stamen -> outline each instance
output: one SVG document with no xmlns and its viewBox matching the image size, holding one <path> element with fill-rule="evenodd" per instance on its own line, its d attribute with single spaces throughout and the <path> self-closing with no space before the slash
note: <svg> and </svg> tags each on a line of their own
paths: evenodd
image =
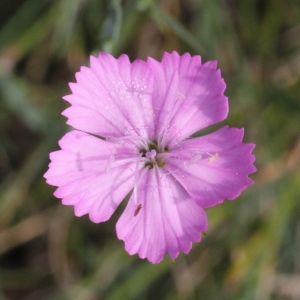
<svg viewBox="0 0 300 300">
<path fill-rule="evenodd" d="M 186 168 L 197 162 L 202 158 L 202 154 L 199 154 L 195 156 L 189 160 L 190 161 L 184 162 L 185 169 Z"/>
<path fill-rule="evenodd" d="M 183 163 L 186 168 L 197 162 L 202 159 L 207 159 L 211 163 L 215 161 L 218 157 L 218 153 L 213 154 L 209 152 L 196 148 L 189 148 L 189 153 L 188 153 L 191 158 L 185 157 L 185 153 L 180 152 L 185 150 L 180 150 L 176 152 L 173 151 L 169 152 L 160 153 L 159 155 L 163 157 L 170 157 L 179 159 L 183 159 L 184 157 L 189 160 L 183 162 Z"/>
<path fill-rule="evenodd" d="M 164 148 L 166 144 L 166 142 L 167 130 L 164 130 L 161 137 L 160 138 L 160 143 L 161 147 L 163 147 Z"/>
<path fill-rule="evenodd" d="M 214 162 L 217 158 L 218 157 L 218 153 L 216 153 L 213 155 L 208 159 L 210 163 Z"/>
<path fill-rule="evenodd" d="M 111 154 L 105 167 L 106 174 L 107 172 L 108 174 L 110 170 L 112 165 L 115 160 L 115 157 L 112 155 Z"/>
<path fill-rule="evenodd" d="M 148 170 L 145 168 L 143 168 L 141 172 L 140 171 L 140 175 L 139 173 L 137 167 L 138 169 L 138 164 L 136 165 L 135 176 L 135 181 L 133 189 L 133 195 L 134 203 L 137 207 L 137 191 L 138 183 L 146 172 Z"/>
<path fill-rule="evenodd" d="M 144 158 L 140 156 L 135 157 L 121 158 L 116 157 L 112 155 L 111 155 L 108 160 L 106 165 L 105 168 L 106 173 L 108 173 L 111 169 L 112 167 L 116 167 L 121 165 L 130 163 L 135 162 L 139 163 L 142 162 L 146 162 L 149 160 L 146 158 Z"/>
<path fill-rule="evenodd" d="M 139 161 L 136 162 L 135 172 L 135 176 L 134 185 L 133 192 L 134 202 L 136 206 L 137 204 L 137 190 L 139 175 L 138 177 L 139 173 L 138 175 L 138 169 Z"/>
<path fill-rule="evenodd" d="M 135 145 L 140 148 L 142 147 L 146 149 L 148 149 L 148 146 L 151 145 L 156 146 L 155 143 L 147 138 L 142 137 L 138 136 L 123 136 L 121 137 L 106 137 L 106 141 L 114 143 L 123 144 L 127 141 L 131 142 Z"/>
</svg>

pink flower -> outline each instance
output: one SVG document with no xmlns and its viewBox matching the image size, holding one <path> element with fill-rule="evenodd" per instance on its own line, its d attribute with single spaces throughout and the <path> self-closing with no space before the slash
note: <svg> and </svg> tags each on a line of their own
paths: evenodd
<svg viewBox="0 0 300 300">
<path fill-rule="evenodd" d="M 129 201 L 116 226 L 117 236 L 125 242 L 125 247 L 129 254 L 138 254 L 140 258 L 146 258 L 153 263 L 159 263 L 167 252 L 173 260 L 180 252 L 189 253 L 193 242 L 200 242 L 202 232 L 207 231 L 207 218 L 204 209 L 221 203 L 226 199 L 233 200 L 248 186 L 254 183 L 247 176 L 256 170 L 253 164 L 255 158 L 251 153 L 255 145 L 242 143 L 243 129 L 224 127 L 208 135 L 190 139 L 191 135 L 208 126 L 224 120 L 228 113 L 228 101 L 224 93 L 226 86 L 213 60 L 202 65 L 200 56 L 180 55 L 175 52 L 163 54 L 162 63 L 150 58 L 146 62 L 138 60 L 131 63 L 126 55 L 122 55 L 117 59 L 108 54 L 100 53 L 98 58 L 91 56 L 91 68 L 83 67 L 76 75 L 77 83 L 69 83 L 73 94 L 63 97 L 72 105 L 62 113 L 69 119 L 67 123 L 76 129 L 66 134 L 59 142 L 61 150 L 50 153 L 51 162 L 45 177 L 48 183 L 58 187 L 54 195 L 62 200 L 62 204 L 74 206 L 76 216 L 87 214 L 94 223 L 107 221 L 126 196 L 130 195 Z"/>
</svg>

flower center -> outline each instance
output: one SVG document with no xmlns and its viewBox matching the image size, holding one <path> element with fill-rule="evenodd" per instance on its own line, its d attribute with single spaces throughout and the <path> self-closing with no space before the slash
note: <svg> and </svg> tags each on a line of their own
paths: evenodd
<svg viewBox="0 0 300 300">
<path fill-rule="evenodd" d="M 151 169 L 155 166 L 162 167 L 166 164 L 166 161 L 162 154 L 169 151 L 167 147 L 160 147 L 160 145 L 158 145 L 157 141 L 152 141 L 148 144 L 147 149 L 143 148 L 140 149 L 140 154 L 141 152 L 142 156 L 148 159 L 145 163 L 144 167 L 149 167 L 147 168 Z"/>
</svg>

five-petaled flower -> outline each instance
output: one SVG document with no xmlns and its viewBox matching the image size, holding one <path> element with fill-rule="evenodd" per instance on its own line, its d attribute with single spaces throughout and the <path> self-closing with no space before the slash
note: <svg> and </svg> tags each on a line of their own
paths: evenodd
<svg viewBox="0 0 300 300">
<path fill-rule="evenodd" d="M 67 123 L 76 129 L 66 134 L 59 142 L 61 149 L 50 154 L 51 163 L 45 177 L 48 183 L 58 187 L 54 195 L 62 200 L 63 205 L 74 205 L 76 217 L 88 214 L 92 222 L 103 222 L 108 220 L 125 197 L 129 195 L 128 203 L 116 225 L 117 237 L 125 241 L 125 247 L 129 254 L 137 254 L 153 263 L 159 263 L 167 252 L 173 260 L 180 252 L 189 253 L 193 242 L 200 242 L 202 232 L 207 231 L 207 218 L 204 209 L 222 203 L 225 199 L 234 200 L 245 188 L 253 183 L 247 176 L 256 170 L 253 164 L 255 158 L 251 153 L 255 145 L 242 143 L 243 130 L 226 126 L 210 134 L 190 139 L 191 135 L 208 126 L 224 120 L 228 113 L 228 98 L 223 94 L 226 86 L 214 61 L 202 64 L 200 56 L 180 55 L 175 52 L 164 54 L 161 63 L 149 57 L 147 61 L 137 60 L 131 63 L 126 55 L 122 55 L 117 59 L 108 54 L 100 53 L 98 57 L 90 56 L 91 68 L 83 67 L 76 75 L 77 83 L 69 83 L 73 94 L 63 97 L 72 105 L 62 113 L 68 118 Z"/>
</svg>

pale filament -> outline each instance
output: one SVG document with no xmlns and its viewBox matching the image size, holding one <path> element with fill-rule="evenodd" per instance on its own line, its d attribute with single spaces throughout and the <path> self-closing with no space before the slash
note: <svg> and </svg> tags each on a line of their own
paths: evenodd
<svg viewBox="0 0 300 300">
<path fill-rule="evenodd" d="M 140 156 L 124 158 L 118 158 L 113 155 L 111 155 L 108 160 L 107 165 L 106 163 L 105 170 L 107 174 L 111 169 L 113 167 L 121 166 L 122 165 L 135 162 L 138 164 L 142 162 L 147 162 L 148 160 L 149 159 Z"/>
<path fill-rule="evenodd" d="M 202 154 L 197 154 L 199 155 L 196 155 L 189 160 L 190 161 L 184 162 L 184 165 L 186 168 L 197 162 L 202 158 Z"/>
<path fill-rule="evenodd" d="M 106 141 L 114 143 L 123 144 L 127 141 L 131 142 L 136 146 L 139 148 L 143 148 L 148 149 L 149 147 L 149 145 L 156 146 L 153 141 L 152 141 L 147 138 L 142 137 L 138 136 L 124 136 L 120 137 L 108 137 L 107 136 Z"/>
<path fill-rule="evenodd" d="M 148 172 L 147 168 L 144 168 L 140 171 L 142 172 L 139 172 L 138 167 L 138 165 L 136 165 L 135 174 L 135 180 L 133 190 L 133 195 L 134 203 L 137 207 L 138 200 L 137 197 L 137 193 L 138 183 L 145 174 L 147 170 Z"/>
<path fill-rule="evenodd" d="M 212 153 L 195 148 L 189 148 L 189 153 L 192 153 L 193 155 L 191 158 L 183 162 L 184 166 L 187 167 L 188 167 L 196 163 L 202 159 L 204 159 L 208 157 L 208 161 L 211 162 L 215 161 L 218 157 L 218 153 L 216 153 L 212 154 Z M 165 158 L 175 158 L 184 157 L 184 155 L 182 155 L 182 151 L 185 151 L 183 150 L 178 150 L 180 151 L 166 152 L 158 154 L 164 159 Z"/>
</svg>

